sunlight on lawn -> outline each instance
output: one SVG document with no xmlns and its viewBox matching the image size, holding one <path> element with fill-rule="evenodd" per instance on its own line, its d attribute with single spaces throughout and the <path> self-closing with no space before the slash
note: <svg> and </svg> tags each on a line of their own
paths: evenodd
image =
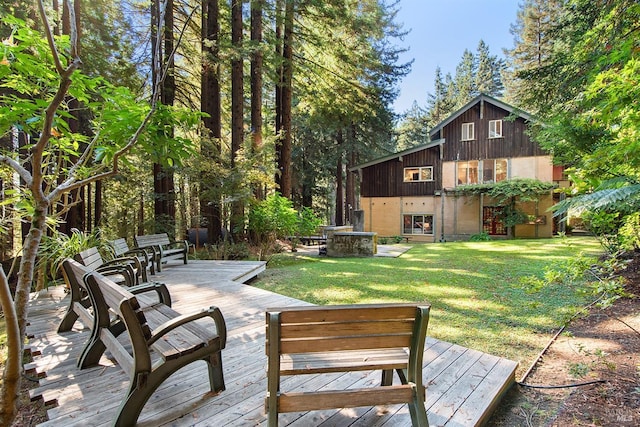
<svg viewBox="0 0 640 427">
<path fill-rule="evenodd" d="M 555 238 L 481 242 L 449 242 L 442 244 L 414 244 L 408 252 L 397 258 L 374 257 L 370 258 L 318 258 L 294 262 L 285 261 L 289 254 L 283 254 L 254 285 L 275 292 L 316 304 L 341 304 L 399 302 L 429 303 L 432 307 L 428 335 L 438 339 L 525 363 L 532 361 L 553 333 L 563 324 L 575 307 L 585 304 L 585 295 L 561 283 L 552 283 L 533 292 L 526 283 L 541 279 L 549 267 L 563 265 L 582 252 L 596 256 L 602 252 L 598 242 L 592 238 Z"/>
</svg>

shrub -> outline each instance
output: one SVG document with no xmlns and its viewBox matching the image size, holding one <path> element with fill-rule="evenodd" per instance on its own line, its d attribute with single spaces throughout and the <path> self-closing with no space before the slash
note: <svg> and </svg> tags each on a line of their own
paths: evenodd
<svg viewBox="0 0 640 427">
<path fill-rule="evenodd" d="M 475 234 L 470 237 L 470 241 L 490 241 L 491 239 L 490 235 L 486 232 L 480 232 L 482 233 Z"/>
</svg>

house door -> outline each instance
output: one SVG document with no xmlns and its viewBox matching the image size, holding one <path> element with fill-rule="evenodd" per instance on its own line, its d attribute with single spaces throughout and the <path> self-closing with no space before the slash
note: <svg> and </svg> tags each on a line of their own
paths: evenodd
<svg viewBox="0 0 640 427">
<path fill-rule="evenodd" d="M 498 207 L 485 206 L 483 209 L 483 231 L 491 235 L 506 235 L 507 231 L 502 220 L 503 207 Z"/>
</svg>

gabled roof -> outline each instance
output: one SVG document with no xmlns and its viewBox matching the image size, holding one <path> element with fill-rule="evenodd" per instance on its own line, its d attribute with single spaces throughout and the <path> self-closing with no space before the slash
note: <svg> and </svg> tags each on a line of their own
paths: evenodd
<svg viewBox="0 0 640 427">
<path fill-rule="evenodd" d="M 420 151 L 440 145 L 445 143 L 445 139 L 437 139 L 439 140 L 432 141 L 428 143 L 418 145 L 414 147 L 379 158 L 366 163 L 360 164 L 353 167 L 348 170 L 352 172 L 371 166 L 391 160 Z"/>
<path fill-rule="evenodd" d="M 516 107 L 510 105 L 488 95 L 484 94 L 480 94 L 470 101 L 468 103 L 452 114 L 446 119 L 434 127 L 429 133 L 430 137 L 431 137 L 466 111 L 473 106 L 481 102 L 486 102 L 503 109 L 510 113 L 529 121 L 533 121 L 534 119 L 531 115 Z"/>
</svg>

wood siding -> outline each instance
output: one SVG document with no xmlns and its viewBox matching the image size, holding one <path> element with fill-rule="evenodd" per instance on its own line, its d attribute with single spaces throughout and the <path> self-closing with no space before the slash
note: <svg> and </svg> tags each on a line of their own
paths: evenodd
<svg viewBox="0 0 640 427">
<path fill-rule="evenodd" d="M 420 151 L 402 156 L 401 160 L 397 158 L 362 169 L 361 186 L 361 197 L 368 197 L 421 196 L 428 195 L 433 195 L 435 191 L 440 190 L 442 186 L 442 164 L 440 160 L 440 147 L 436 146 Z M 404 182 L 404 169 L 412 167 L 429 167 L 433 167 L 433 181 L 419 182 Z"/>
<path fill-rule="evenodd" d="M 361 170 L 361 197 L 397 197 L 434 195 L 434 193 L 442 189 L 442 162 L 493 159 L 507 159 L 542 156 L 548 156 L 526 133 L 527 121 L 521 117 L 513 119 L 508 111 L 489 102 L 480 101 L 470 107 L 432 136 L 432 140 L 444 138 L 445 142 L 442 146 L 436 146 L 366 167 Z M 433 182 L 403 182 L 403 171 L 405 167 L 433 166 Z M 502 138 L 488 138 L 490 120 L 502 120 Z M 469 141 L 461 141 L 462 123 L 474 123 L 474 139 Z"/>
<path fill-rule="evenodd" d="M 536 143 L 532 141 L 526 133 L 527 122 L 519 117 L 511 121 L 509 112 L 485 101 L 474 105 L 442 129 L 440 136 L 445 139 L 443 161 L 495 159 L 504 158 L 539 156 L 547 155 Z M 502 137 L 488 139 L 490 120 L 502 120 Z M 462 123 L 474 123 L 474 140 L 466 141 L 461 141 Z M 481 119 L 481 108 L 483 104 L 484 112 Z"/>
</svg>

